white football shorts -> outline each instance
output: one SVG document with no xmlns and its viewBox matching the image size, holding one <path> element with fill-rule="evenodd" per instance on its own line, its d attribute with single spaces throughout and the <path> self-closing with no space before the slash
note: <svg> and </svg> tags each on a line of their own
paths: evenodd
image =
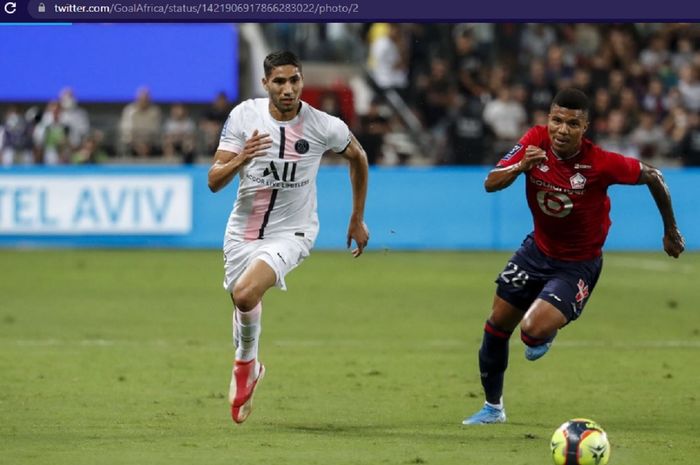
<svg viewBox="0 0 700 465">
<path fill-rule="evenodd" d="M 261 259 L 275 271 L 277 278 L 275 286 L 286 291 L 285 276 L 302 262 L 305 258 L 309 256 L 312 242 L 302 237 L 282 238 L 277 237 L 250 241 L 229 241 L 224 246 L 224 263 L 225 275 L 223 286 L 230 294 L 236 282 L 251 263 L 256 259 Z"/>
</svg>

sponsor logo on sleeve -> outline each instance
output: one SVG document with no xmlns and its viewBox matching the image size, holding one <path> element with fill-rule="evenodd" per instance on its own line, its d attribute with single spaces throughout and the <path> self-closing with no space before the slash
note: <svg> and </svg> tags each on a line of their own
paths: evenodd
<svg viewBox="0 0 700 465">
<path fill-rule="evenodd" d="M 231 116 L 229 115 L 224 124 L 221 131 L 220 139 L 221 141 L 225 138 L 228 125 L 231 118 Z"/>
<path fill-rule="evenodd" d="M 522 145 L 520 144 L 516 144 L 510 151 L 506 153 L 504 157 L 500 160 L 503 161 L 507 161 L 513 157 L 522 147 Z"/>
</svg>

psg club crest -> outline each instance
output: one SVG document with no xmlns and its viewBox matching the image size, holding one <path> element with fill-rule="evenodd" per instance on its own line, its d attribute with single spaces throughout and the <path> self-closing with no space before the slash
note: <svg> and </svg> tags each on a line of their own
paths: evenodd
<svg viewBox="0 0 700 465">
<path fill-rule="evenodd" d="M 303 139 L 299 139 L 295 144 L 294 146 L 295 150 L 298 154 L 303 154 L 307 153 L 310 147 L 309 148 L 309 143 L 307 140 Z"/>
<path fill-rule="evenodd" d="M 585 187 L 586 179 L 584 176 L 577 172 L 574 176 L 570 177 L 570 182 L 572 189 L 577 190 L 583 189 Z"/>
</svg>

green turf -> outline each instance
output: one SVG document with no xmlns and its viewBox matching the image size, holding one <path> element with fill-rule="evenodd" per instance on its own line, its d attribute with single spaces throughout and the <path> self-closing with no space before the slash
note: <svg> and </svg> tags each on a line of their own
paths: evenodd
<svg viewBox="0 0 700 465">
<path fill-rule="evenodd" d="M 230 372 L 230 304 L 222 287 L 221 253 L 214 251 L 4 251 L 0 252 L 0 464 L 44 464 L 238 464 L 346 464 L 549 465 L 548 437 L 561 422 L 573 417 L 592 417 L 605 427 L 612 442 L 612 465 L 696 464 L 700 455 L 700 368 L 700 317 L 697 306 L 700 254 L 687 254 L 677 261 L 655 254 L 607 254 L 603 276 L 581 320 L 561 332 L 551 352 L 537 363 L 524 361 L 521 341 L 513 337 L 510 368 L 506 379 L 507 425 L 462 428 L 461 420 L 482 405 L 475 355 L 494 289 L 493 280 L 508 254 L 482 253 L 369 253 L 356 261 L 344 253 L 315 253 L 288 277 L 289 292 L 272 291 L 266 296 L 261 356 L 269 371 L 258 392 L 254 414 L 242 427 L 231 423 L 226 395 Z"/>
</svg>

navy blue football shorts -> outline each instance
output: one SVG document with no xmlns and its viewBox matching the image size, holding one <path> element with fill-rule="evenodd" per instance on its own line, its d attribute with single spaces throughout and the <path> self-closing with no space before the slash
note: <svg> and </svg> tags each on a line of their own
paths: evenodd
<svg viewBox="0 0 700 465">
<path fill-rule="evenodd" d="M 525 312 L 537 298 L 547 301 L 560 310 L 569 322 L 578 319 L 600 275 L 602 268 L 602 257 L 586 261 L 564 261 L 551 258 L 543 254 L 536 245 L 533 236 L 529 234 L 507 264 L 496 280 L 497 286 L 496 294 L 509 303 Z"/>
</svg>

